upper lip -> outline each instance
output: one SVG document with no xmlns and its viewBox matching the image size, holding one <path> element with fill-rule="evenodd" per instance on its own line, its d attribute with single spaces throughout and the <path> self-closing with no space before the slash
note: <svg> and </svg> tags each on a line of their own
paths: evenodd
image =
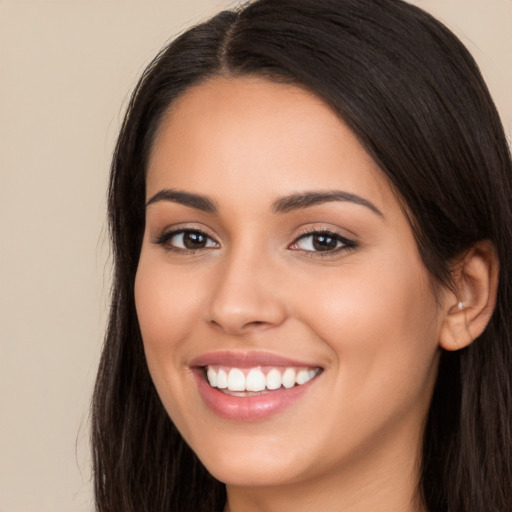
<svg viewBox="0 0 512 512">
<path fill-rule="evenodd" d="M 241 368 L 248 368 L 262 366 L 299 367 L 315 368 L 320 366 L 312 362 L 307 362 L 296 360 L 283 356 L 267 352 L 245 351 L 247 352 L 233 351 L 218 351 L 216 352 L 206 353 L 192 359 L 189 364 L 190 367 L 204 367 L 210 365 L 220 365 Z"/>
</svg>

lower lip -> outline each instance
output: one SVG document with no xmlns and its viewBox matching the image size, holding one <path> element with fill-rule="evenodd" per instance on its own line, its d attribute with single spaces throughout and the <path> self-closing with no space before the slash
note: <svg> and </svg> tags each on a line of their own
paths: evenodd
<svg viewBox="0 0 512 512">
<path fill-rule="evenodd" d="M 302 397 L 309 389 L 316 378 L 313 379 L 304 384 L 288 389 L 282 388 L 265 394 L 242 397 L 234 396 L 226 394 L 219 390 L 210 386 L 204 378 L 203 371 L 199 370 L 193 372 L 198 385 L 199 392 L 203 400 L 212 411 L 219 416 L 231 420 L 244 421 L 248 422 L 266 419 L 282 411 L 290 406 Z"/>
</svg>

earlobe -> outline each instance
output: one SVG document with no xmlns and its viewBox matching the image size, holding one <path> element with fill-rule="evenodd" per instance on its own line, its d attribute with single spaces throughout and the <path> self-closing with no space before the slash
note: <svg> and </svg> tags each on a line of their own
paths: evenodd
<svg viewBox="0 0 512 512">
<path fill-rule="evenodd" d="M 494 245 L 488 240 L 478 242 L 467 251 L 457 262 L 454 269 L 454 283 L 453 292 L 447 293 L 445 303 L 445 315 L 441 329 L 439 339 L 440 346 L 446 350 L 452 351 L 464 348 L 471 344 L 485 329 L 494 311 L 497 293 L 499 273 L 499 261 Z"/>
</svg>

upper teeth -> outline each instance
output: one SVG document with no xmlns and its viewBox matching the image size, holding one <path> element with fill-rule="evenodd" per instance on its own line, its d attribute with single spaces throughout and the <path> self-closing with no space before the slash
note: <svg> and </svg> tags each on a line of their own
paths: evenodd
<svg viewBox="0 0 512 512">
<path fill-rule="evenodd" d="M 272 368 L 266 373 L 260 368 L 243 369 L 235 368 L 227 369 L 211 366 L 207 366 L 207 378 L 210 385 L 217 388 L 240 392 L 247 391 L 258 392 L 266 389 L 271 390 L 275 390 L 281 387 L 290 388 L 297 384 L 300 385 L 304 384 L 315 377 L 319 371 L 319 368 L 311 369 L 312 368 L 296 369 L 292 367 L 279 369 L 277 368 Z"/>
</svg>

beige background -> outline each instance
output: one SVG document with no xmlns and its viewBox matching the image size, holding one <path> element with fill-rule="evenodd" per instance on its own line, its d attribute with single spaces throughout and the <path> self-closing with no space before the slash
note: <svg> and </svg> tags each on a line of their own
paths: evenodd
<svg viewBox="0 0 512 512">
<path fill-rule="evenodd" d="M 129 92 L 145 65 L 169 37 L 231 2 L 219 0 L 118 1 L 106 0 L 0 0 L 0 336 L 0 512 L 75 512 L 92 510 L 88 437 L 88 406 L 105 324 L 109 276 L 108 249 L 105 236 L 105 190 L 111 150 Z M 462 37 L 481 65 L 499 107 L 510 139 L 512 132 L 512 30 L 512 0 L 416 0 L 417 4 L 439 16 Z"/>
</svg>

